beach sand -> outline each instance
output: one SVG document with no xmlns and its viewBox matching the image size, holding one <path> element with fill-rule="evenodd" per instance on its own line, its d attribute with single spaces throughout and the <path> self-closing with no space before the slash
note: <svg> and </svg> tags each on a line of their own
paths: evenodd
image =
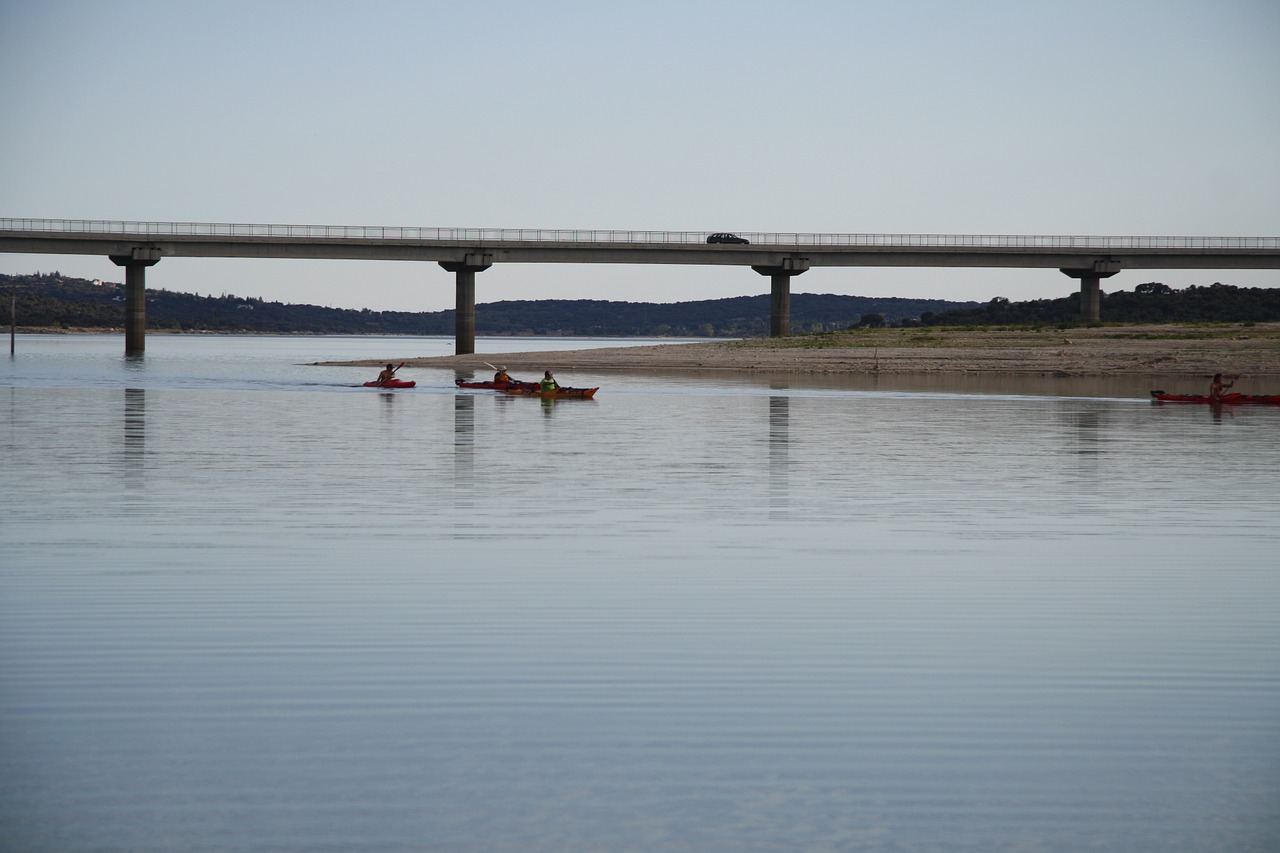
<svg viewBox="0 0 1280 853">
<path fill-rule="evenodd" d="M 544 352 L 485 354 L 417 358 L 405 353 L 405 366 L 483 372 L 489 369 L 486 362 L 499 362 L 513 371 L 720 371 L 823 375 L 984 374 L 994 376 L 1083 377 L 1108 376 L 1184 377 L 1198 381 L 1219 373 L 1252 377 L 1280 377 L 1280 324 L 1216 324 L 1208 325 L 1151 325 L 1003 330 L 997 329 L 870 329 L 811 336 Z M 332 362 L 352 366 L 380 366 L 386 359 Z"/>
</svg>

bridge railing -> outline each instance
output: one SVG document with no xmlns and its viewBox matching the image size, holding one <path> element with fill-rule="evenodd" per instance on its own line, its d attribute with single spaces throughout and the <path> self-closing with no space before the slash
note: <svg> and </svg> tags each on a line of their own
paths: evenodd
<svg viewBox="0 0 1280 853">
<path fill-rule="evenodd" d="M 656 244 L 678 245 L 705 244 L 712 231 L 470 228 L 261 224 L 0 218 L 0 231 L 148 239 L 179 237 L 219 239 L 260 238 L 272 239 L 455 242 L 480 243 L 522 242 Z M 735 232 L 755 245 L 790 247 L 845 247 L 1085 249 L 1108 250 L 1176 249 L 1239 250 L 1263 249 L 1280 250 L 1280 237 L 980 235 L 944 234 L 876 234 Z"/>
</svg>

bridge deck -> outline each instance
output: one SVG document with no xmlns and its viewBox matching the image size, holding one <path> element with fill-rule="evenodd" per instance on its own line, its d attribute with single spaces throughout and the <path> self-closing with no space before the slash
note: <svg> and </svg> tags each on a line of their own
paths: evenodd
<svg viewBox="0 0 1280 853">
<path fill-rule="evenodd" d="M 482 229 L 138 222 L 0 218 L 0 253 L 105 255 L 126 269 L 126 352 L 141 352 L 145 333 L 145 268 L 165 258 L 196 257 L 393 260 L 435 262 L 456 275 L 457 354 L 475 352 L 475 274 L 496 263 L 548 263 L 742 265 L 771 277 L 771 335 L 789 334 L 790 278 L 814 267 L 890 266 L 1056 268 L 1080 280 L 1081 316 L 1086 320 L 1099 320 L 1100 280 L 1125 269 L 1280 269 L 1280 237 L 1198 237 L 741 233 L 742 243 L 709 243 L 710 232 Z"/>
<path fill-rule="evenodd" d="M 136 247 L 147 247 L 160 257 L 210 257 L 396 260 L 466 263 L 468 256 L 483 254 L 490 263 L 592 263 L 780 266 L 784 258 L 804 258 L 809 266 L 890 266 L 1074 268 L 1105 259 L 1131 269 L 1190 268 L 1280 268 L 1280 237 L 1110 236 L 760 233 L 742 232 L 749 244 L 707 244 L 708 232 L 441 228 L 89 221 L 84 220 L 0 219 L 0 251 L 21 253 L 127 255 Z"/>
</svg>

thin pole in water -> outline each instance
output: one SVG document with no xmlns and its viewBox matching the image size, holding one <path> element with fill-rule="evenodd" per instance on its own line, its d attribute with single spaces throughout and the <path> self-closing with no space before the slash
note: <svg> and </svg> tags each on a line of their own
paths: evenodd
<svg viewBox="0 0 1280 853">
<path fill-rule="evenodd" d="M 11 356 L 15 355 L 16 321 L 16 294 L 11 294 L 11 333 L 10 348 Z"/>
</svg>

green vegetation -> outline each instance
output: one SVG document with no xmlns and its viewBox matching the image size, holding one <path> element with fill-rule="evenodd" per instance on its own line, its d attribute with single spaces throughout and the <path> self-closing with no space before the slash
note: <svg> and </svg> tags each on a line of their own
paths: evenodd
<svg viewBox="0 0 1280 853">
<path fill-rule="evenodd" d="M 1204 286 L 1193 285 L 1183 290 L 1175 290 L 1159 282 L 1138 284 L 1132 292 L 1119 291 L 1102 295 L 1101 315 L 1106 322 L 1131 324 L 1213 322 L 1280 322 L 1280 288 L 1243 288 L 1220 283 Z M 930 326 L 947 326 L 1053 325 L 1062 330 L 1080 325 L 1080 296 L 1077 292 L 1061 299 L 1014 302 L 998 297 L 983 305 L 920 315 L 920 324 Z"/>
<path fill-rule="evenodd" d="M 1079 293 L 1059 299 L 1014 302 L 1000 296 L 986 303 L 808 294 L 793 294 L 790 305 L 794 347 L 878 346 L 875 330 L 909 327 L 916 345 L 932 345 L 929 336 L 935 328 L 1034 331 L 1103 326 L 1079 322 Z M 476 328 L 479 335 L 530 335 L 624 337 L 709 337 L 760 338 L 769 335 L 770 296 L 761 295 L 665 304 L 594 300 L 526 300 L 486 303 L 478 307 Z M 147 328 L 157 331 L 413 335 L 453 335 L 455 312 L 384 312 L 289 304 L 231 295 L 207 297 L 164 290 L 147 290 Z M 1102 295 L 1102 317 L 1113 324 L 1268 323 L 1280 321 L 1280 288 L 1242 288 L 1220 283 L 1177 290 L 1151 281 L 1133 289 Z M 56 273 L 0 277 L 0 295 L 16 294 L 18 325 L 30 329 L 120 329 L 124 320 L 123 285 L 63 277 Z"/>
<path fill-rule="evenodd" d="M 446 334 L 442 324 L 440 331 L 423 331 L 422 315 L 408 312 L 378 312 L 335 309 L 305 305 L 292 305 L 230 295 L 216 297 L 147 289 L 147 329 L 158 331 L 288 333 L 331 334 Z M 102 330 L 123 328 L 124 318 L 124 286 L 118 283 L 67 278 L 56 273 L 21 276 L 0 276 L 0 294 L 16 294 L 17 323 L 24 328 Z"/>
<path fill-rule="evenodd" d="M 757 337 L 769 334 L 769 295 L 663 304 L 591 300 L 535 300 L 501 301 L 478 306 L 476 328 L 479 335 Z M 216 297 L 147 289 L 147 328 L 157 331 L 417 335 L 453 335 L 455 311 L 425 312 L 383 312 L 288 304 L 227 295 Z M 24 328 L 55 329 L 120 329 L 124 321 L 123 285 L 69 278 L 56 273 L 0 277 L 0 295 L 16 294 L 18 324 Z M 792 327 L 797 332 L 823 332 L 857 325 L 867 316 L 879 317 L 885 324 L 917 317 L 923 312 L 977 306 L 971 302 L 799 294 L 792 296 Z"/>
</svg>

